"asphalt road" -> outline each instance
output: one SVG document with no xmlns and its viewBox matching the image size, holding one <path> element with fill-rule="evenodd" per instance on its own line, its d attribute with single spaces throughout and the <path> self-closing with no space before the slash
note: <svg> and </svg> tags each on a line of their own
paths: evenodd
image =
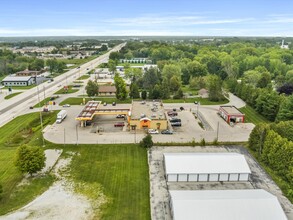
<svg viewBox="0 0 293 220">
<path fill-rule="evenodd" d="M 44 96 L 48 97 L 54 94 L 58 90 L 60 89 L 59 85 L 64 85 L 72 83 L 76 78 L 85 74 L 89 71 L 86 69 L 92 69 L 98 66 L 99 64 L 108 62 L 109 54 L 114 51 L 118 51 L 126 44 L 124 43 L 115 47 L 107 53 L 85 64 L 81 65 L 79 69 L 73 69 L 59 76 L 55 77 L 53 82 L 49 83 L 45 82 L 14 97 L 8 100 L 4 100 L 1 104 L 0 109 L 0 127 L 7 123 L 19 115 L 24 113 L 24 111 L 28 111 L 30 106 L 32 106 L 39 102 L 39 101 L 44 99 Z"/>
</svg>

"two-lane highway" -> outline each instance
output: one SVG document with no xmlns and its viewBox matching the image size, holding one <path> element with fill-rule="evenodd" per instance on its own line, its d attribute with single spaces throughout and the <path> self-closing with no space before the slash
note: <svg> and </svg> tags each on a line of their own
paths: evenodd
<svg viewBox="0 0 293 220">
<path fill-rule="evenodd" d="M 47 97 L 52 96 L 56 91 L 60 89 L 59 85 L 64 85 L 72 83 L 76 78 L 77 76 L 81 76 L 85 74 L 89 70 L 94 68 L 98 66 L 99 64 L 108 62 L 109 56 L 111 52 L 118 51 L 127 43 L 123 43 L 115 47 L 105 54 L 89 62 L 82 65 L 77 69 L 73 69 L 61 75 L 56 77 L 52 83 L 45 82 L 14 97 L 8 100 L 2 101 L 0 108 L 0 127 L 1 127 L 8 122 L 19 115 L 29 110 L 29 106 L 32 106 L 39 102 L 38 93 L 41 101 L 43 98 L 43 93 Z"/>
</svg>

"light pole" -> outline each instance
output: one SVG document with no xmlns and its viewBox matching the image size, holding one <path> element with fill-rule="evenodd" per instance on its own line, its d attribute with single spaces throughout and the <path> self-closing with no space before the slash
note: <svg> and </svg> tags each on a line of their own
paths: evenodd
<svg viewBox="0 0 293 220">
<path fill-rule="evenodd" d="M 78 145 L 78 124 L 76 124 L 76 145 Z"/>
<path fill-rule="evenodd" d="M 40 97 L 39 92 L 39 88 L 37 85 L 37 92 L 39 105 L 40 111 L 39 110 L 40 116 L 41 130 L 42 139 L 43 145 L 44 148 L 45 144 L 45 143 L 43 135 L 43 126 L 42 113 L 41 108 Z"/>
</svg>

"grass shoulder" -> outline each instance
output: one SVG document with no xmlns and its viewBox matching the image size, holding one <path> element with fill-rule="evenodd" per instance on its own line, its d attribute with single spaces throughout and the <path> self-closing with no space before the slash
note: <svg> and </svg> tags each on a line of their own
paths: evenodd
<svg viewBox="0 0 293 220">
<path fill-rule="evenodd" d="M 91 77 L 89 76 L 91 75 L 84 75 L 80 77 L 76 80 L 85 80 Z"/>
<path fill-rule="evenodd" d="M 72 87 L 74 86 L 70 85 L 69 84 L 68 89 L 62 88 L 60 89 L 56 92 L 53 94 L 68 94 L 77 92 L 79 89 L 76 88 L 78 87 Z"/>
<path fill-rule="evenodd" d="M 8 95 L 3 98 L 6 99 L 6 100 L 14 97 L 22 93 L 23 92 L 15 92 L 17 93 L 13 93 Z"/>
<path fill-rule="evenodd" d="M 245 114 L 245 122 L 248 123 L 252 123 L 256 125 L 260 123 L 269 123 L 271 122 L 257 112 L 251 107 L 247 105 L 246 106 L 239 109 L 241 112 Z"/>
</svg>

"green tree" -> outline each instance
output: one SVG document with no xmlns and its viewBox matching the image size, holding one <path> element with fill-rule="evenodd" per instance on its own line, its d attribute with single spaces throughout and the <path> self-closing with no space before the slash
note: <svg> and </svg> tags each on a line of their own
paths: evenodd
<svg viewBox="0 0 293 220">
<path fill-rule="evenodd" d="M 116 98 L 119 100 L 125 100 L 127 97 L 127 93 L 126 84 L 122 77 L 120 77 L 118 73 L 116 73 L 114 79 L 114 81 L 116 89 Z"/>
<path fill-rule="evenodd" d="M 150 98 L 154 99 L 158 99 L 162 98 L 162 95 L 161 86 L 157 84 L 158 85 L 155 85 L 153 89 L 150 90 Z"/>
<path fill-rule="evenodd" d="M 268 124 L 264 124 L 260 123 L 261 124 L 256 125 L 252 131 L 249 137 L 248 145 L 249 143 L 249 148 L 258 153 L 261 154 L 263 147 L 264 142 L 268 131 L 269 130 L 269 126 Z"/>
<path fill-rule="evenodd" d="M 109 70 L 110 71 L 114 74 L 116 70 L 116 65 L 115 61 L 110 59 L 108 62 L 108 66 Z"/>
<path fill-rule="evenodd" d="M 41 147 L 33 146 L 21 145 L 17 150 L 15 164 L 19 170 L 23 173 L 28 173 L 31 175 L 41 170 L 45 167 L 45 162 L 46 158 L 43 150 Z"/>
<path fill-rule="evenodd" d="M 44 67 L 44 60 L 40 59 L 34 59 L 34 61 L 30 64 L 29 65 L 28 69 L 30 70 L 34 70 L 38 71 L 43 69 Z"/>
<path fill-rule="evenodd" d="M 58 63 L 56 59 L 49 59 L 46 61 L 46 65 L 49 67 L 49 71 L 52 72 L 50 73 L 57 72 L 58 67 Z"/>
<path fill-rule="evenodd" d="M 120 57 L 120 53 L 118 52 L 111 52 L 109 56 L 109 60 L 113 60 L 115 63 L 116 66 L 119 62 Z"/>
<path fill-rule="evenodd" d="M 285 98 L 284 99 L 281 104 L 277 115 L 277 121 L 284 121 L 293 120 L 293 95 L 291 95 Z"/>
<path fill-rule="evenodd" d="M 145 100 L 147 97 L 147 91 L 145 90 L 143 90 L 141 94 L 141 98 Z"/>
<path fill-rule="evenodd" d="M 274 91 L 269 91 L 266 89 L 262 89 L 256 101 L 256 105 L 255 106 L 257 111 L 271 121 L 274 121 L 276 117 L 279 110 L 279 107 L 281 99 L 279 95 Z"/>
<path fill-rule="evenodd" d="M 132 98 L 139 98 L 140 97 L 138 85 L 136 83 L 132 83 L 130 87 L 130 92 L 129 96 Z"/>
<path fill-rule="evenodd" d="M 146 148 L 151 148 L 153 145 L 152 136 L 149 134 L 147 134 L 140 142 L 140 146 Z"/>
<path fill-rule="evenodd" d="M 3 189 L 2 185 L 0 183 L 0 201 L 2 199 Z"/>
<path fill-rule="evenodd" d="M 146 89 L 150 89 L 154 87 L 154 86 L 160 82 L 160 78 L 158 73 L 157 68 L 151 68 L 145 72 L 143 76 L 142 83 L 143 81 L 143 88 Z"/>
<path fill-rule="evenodd" d="M 95 82 L 91 80 L 89 80 L 85 88 L 88 96 L 91 97 L 98 95 L 98 91 L 99 87 L 98 88 L 98 83 Z"/>
<path fill-rule="evenodd" d="M 270 73 L 266 71 L 267 72 L 263 72 L 260 77 L 260 78 L 257 82 L 257 87 L 262 88 L 264 88 L 268 86 L 271 82 L 271 77 Z"/>
<path fill-rule="evenodd" d="M 184 95 L 182 90 L 183 89 L 179 88 L 173 98 L 176 99 L 184 98 L 183 97 Z"/>
<path fill-rule="evenodd" d="M 171 77 L 170 82 L 170 90 L 173 92 L 177 91 L 181 86 L 181 83 L 179 79 L 176 75 L 175 75 Z"/>
<path fill-rule="evenodd" d="M 169 64 L 165 65 L 162 71 L 162 77 L 167 79 L 170 83 L 170 79 L 174 76 L 177 76 L 177 78 L 181 79 L 181 70 L 179 65 L 172 64 Z"/>
<path fill-rule="evenodd" d="M 207 79 L 207 88 L 209 92 L 209 100 L 212 101 L 218 101 L 223 99 L 222 90 L 222 82 L 219 76 L 215 75 L 208 75 L 206 79 Z"/>
</svg>

